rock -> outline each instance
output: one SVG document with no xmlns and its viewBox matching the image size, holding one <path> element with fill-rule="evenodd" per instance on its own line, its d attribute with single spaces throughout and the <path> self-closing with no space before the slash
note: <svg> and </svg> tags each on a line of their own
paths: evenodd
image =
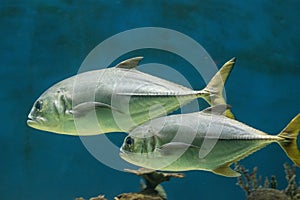
<svg viewBox="0 0 300 200">
<path fill-rule="evenodd" d="M 289 200 L 289 197 L 282 191 L 280 191 L 275 189 L 269 188 L 260 188 L 262 189 L 257 189 L 250 193 L 250 194 L 247 199 L 248 200 Z"/>
<path fill-rule="evenodd" d="M 136 193 L 126 193 L 122 194 L 117 196 L 119 197 L 115 197 L 114 200 L 164 200 L 163 198 L 158 195 L 151 195 Z"/>
</svg>

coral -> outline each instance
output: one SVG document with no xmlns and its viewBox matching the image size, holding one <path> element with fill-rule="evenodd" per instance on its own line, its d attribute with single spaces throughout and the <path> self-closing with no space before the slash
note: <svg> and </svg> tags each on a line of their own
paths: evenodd
<svg viewBox="0 0 300 200">
<path fill-rule="evenodd" d="M 93 197 L 88 200 L 108 200 L 103 196 L 105 195 L 100 195 L 97 197 Z M 74 199 L 76 200 L 86 200 L 84 198 L 80 197 L 78 198 Z"/>
<path fill-rule="evenodd" d="M 175 173 L 166 173 L 158 172 L 141 168 L 142 169 L 136 170 L 132 170 L 126 169 L 127 172 L 134 174 L 143 178 L 145 182 L 146 183 L 142 185 L 142 189 L 140 192 L 134 193 L 125 193 L 121 194 L 114 198 L 114 200 L 166 200 L 167 196 L 163 188 L 160 184 L 161 183 L 167 181 L 169 181 L 171 177 L 179 178 L 183 178 L 184 176 L 183 174 Z M 101 196 L 91 198 L 88 200 L 106 200 L 105 196 L 99 195 Z M 77 198 L 74 200 L 85 200 L 84 198 L 80 197 L 81 198 Z"/>
<path fill-rule="evenodd" d="M 285 190 L 277 190 L 278 185 L 276 178 L 273 174 L 270 180 L 267 176 L 262 187 L 261 176 L 257 177 L 257 167 L 254 167 L 253 171 L 251 172 L 243 166 L 236 164 L 235 170 L 239 172 L 242 176 L 238 177 L 237 185 L 239 185 L 245 192 L 248 200 L 269 200 L 267 199 L 274 200 L 300 200 L 300 187 L 297 187 L 296 180 L 295 181 L 296 175 L 296 166 L 291 167 L 285 162 L 284 166 L 286 178 L 288 184 Z"/>
<path fill-rule="evenodd" d="M 297 188 L 296 177 L 296 167 L 294 164 L 291 168 L 286 162 L 284 165 L 286 177 L 286 179 L 288 183 L 288 185 L 284 191 L 292 200 L 299 200 L 300 198 L 300 186 L 298 187 Z"/>
</svg>

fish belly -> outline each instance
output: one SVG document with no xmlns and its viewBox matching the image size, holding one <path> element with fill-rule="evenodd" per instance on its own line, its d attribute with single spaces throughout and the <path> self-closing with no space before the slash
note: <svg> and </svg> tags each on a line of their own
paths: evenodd
<svg viewBox="0 0 300 200">
<path fill-rule="evenodd" d="M 190 148 L 185 151 L 178 159 L 176 159 L 167 166 L 163 168 L 163 170 L 170 171 L 182 171 L 197 170 L 212 171 L 224 165 L 229 165 L 242 159 L 246 157 L 264 147 L 273 141 L 259 140 L 219 140 L 214 146 L 210 152 L 204 157 L 200 155 L 201 148 Z"/>
</svg>

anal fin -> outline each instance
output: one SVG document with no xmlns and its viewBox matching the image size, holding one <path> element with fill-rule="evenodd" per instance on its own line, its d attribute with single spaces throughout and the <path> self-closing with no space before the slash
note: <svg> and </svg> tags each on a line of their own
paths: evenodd
<svg viewBox="0 0 300 200">
<path fill-rule="evenodd" d="M 227 165 L 223 165 L 213 170 L 212 172 L 216 174 L 228 177 L 237 177 L 241 175 L 241 174 L 233 170 Z"/>
</svg>

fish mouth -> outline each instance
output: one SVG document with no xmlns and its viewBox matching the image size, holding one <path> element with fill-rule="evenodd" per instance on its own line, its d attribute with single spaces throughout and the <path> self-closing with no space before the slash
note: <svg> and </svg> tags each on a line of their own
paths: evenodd
<svg viewBox="0 0 300 200">
<path fill-rule="evenodd" d="M 122 148 L 120 148 L 120 154 L 119 152 L 120 156 L 128 154 L 127 153 L 127 151 Z"/>
<path fill-rule="evenodd" d="M 119 156 L 125 160 L 127 159 L 125 158 L 128 158 L 132 156 L 133 155 L 138 154 L 140 153 L 135 153 L 122 149 L 120 149 Z"/>
<path fill-rule="evenodd" d="M 140 162 L 137 162 L 135 158 L 131 153 L 132 152 L 129 152 L 125 150 L 120 150 L 119 156 L 125 161 L 131 164 L 133 164 L 139 166 L 140 166 L 139 163 Z"/>
<path fill-rule="evenodd" d="M 119 155 L 122 159 L 127 161 L 128 153 L 124 150 L 120 149 L 120 151 Z"/>
<path fill-rule="evenodd" d="M 31 118 L 28 118 L 27 121 L 27 125 L 31 127 L 37 127 L 35 126 L 39 123 L 37 121 Z"/>
<path fill-rule="evenodd" d="M 44 123 L 45 119 L 41 117 L 33 117 L 30 115 L 29 114 L 27 121 L 27 125 L 34 128 L 38 127 L 38 125 L 40 125 L 43 121 Z"/>
</svg>

